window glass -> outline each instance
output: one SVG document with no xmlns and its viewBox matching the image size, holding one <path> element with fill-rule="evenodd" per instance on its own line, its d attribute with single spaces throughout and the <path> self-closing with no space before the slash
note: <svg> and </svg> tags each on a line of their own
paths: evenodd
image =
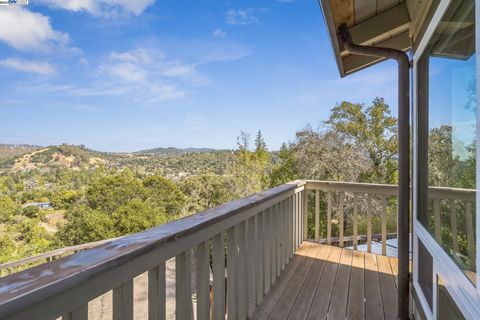
<svg viewBox="0 0 480 320">
<path fill-rule="evenodd" d="M 433 259 L 431 255 L 420 240 L 418 242 L 418 269 L 419 267 L 418 275 L 419 283 L 422 290 L 423 294 L 429 305 L 432 311 L 433 299 Z"/>
<path fill-rule="evenodd" d="M 419 204 L 418 219 L 430 232 L 435 239 L 466 274 L 474 284 L 476 279 L 475 232 L 476 153 L 476 70 L 475 47 L 475 19 L 474 0 L 453 1 L 440 22 L 418 64 L 419 141 Z"/>
</svg>

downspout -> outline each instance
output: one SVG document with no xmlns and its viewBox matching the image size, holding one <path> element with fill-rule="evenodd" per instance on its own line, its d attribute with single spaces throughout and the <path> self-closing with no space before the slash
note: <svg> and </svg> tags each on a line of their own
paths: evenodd
<svg viewBox="0 0 480 320">
<path fill-rule="evenodd" d="M 354 44 L 348 30 L 347 26 L 344 24 L 339 27 L 339 32 L 345 49 L 352 54 L 367 56 L 380 57 L 396 60 L 398 65 L 398 152 L 399 156 L 398 165 L 398 195 L 397 218 L 398 240 L 398 306 L 397 315 L 398 319 L 404 320 L 409 319 L 409 209 L 410 198 L 409 187 L 409 125 L 410 119 L 409 96 L 409 82 L 410 62 L 407 54 L 400 50 L 379 47 L 358 45 Z"/>
</svg>

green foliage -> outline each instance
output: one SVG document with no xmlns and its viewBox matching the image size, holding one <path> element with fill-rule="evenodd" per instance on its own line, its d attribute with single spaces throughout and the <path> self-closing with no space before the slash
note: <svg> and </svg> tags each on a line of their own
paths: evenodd
<svg viewBox="0 0 480 320">
<path fill-rule="evenodd" d="M 14 256 L 16 250 L 16 246 L 15 242 L 8 236 L 4 235 L 0 237 L 0 264 L 8 262 L 12 260 Z"/>
<path fill-rule="evenodd" d="M 270 178 L 270 183 L 271 187 L 277 186 L 299 178 L 299 174 L 295 157 L 295 151 L 292 144 L 287 146 L 284 142 L 280 149 L 277 163 L 273 166 Z"/>
<path fill-rule="evenodd" d="M 5 222 L 9 221 L 12 217 L 14 215 L 19 211 L 19 207 L 13 200 L 10 196 L 6 195 L 0 195 L 0 222 Z"/>
<path fill-rule="evenodd" d="M 52 237 L 44 228 L 39 225 L 39 219 L 25 219 L 21 224 L 19 228 L 20 233 L 23 240 L 26 244 L 24 249 L 27 256 L 41 253 L 47 251 L 51 249 L 52 241 Z"/>
<path fill-rule="evenodd" d="M 185 205 L 186 201 L 186 197 L 175 183 L 170 180 L 165 178 L 157 174 L 152 176 L 148 176 L 143 182 L 144 187 L 146 188 L 146 192 L 145 192 L 149 202 L 156 207 L 163 208 L 165 212 L 171 215 L 177 215 L 181 213 Z"/>
<path fill-rule="evenodd" d="M 41 211 L 39 207 L 35 206 L 31 205 L 33 206 L 28 206 L 24 208 L 23 207 L 22 214 L 25 216 L 29 218 L 39 218 L 41 214 Z"/>
<path fill-rule="evenodd" d="M 354 145 L 362 147 L 367 154 L 372 167 L 370 170 L 366 171 L 360 179 L 362 182 L 395 183 L 397 179 L 396 175 L 397 169 L 397 119 L 391 115 L 391 112 L 389 107 L 382 98 L 376 98 L 370 106 L 366 107 L 361 104 L 356 104 L 345 101 L 331 109 L 330 117 L 325 123 L 329 128 L 337 133 L 344 134 L 347 139 Z"/>
</svg>

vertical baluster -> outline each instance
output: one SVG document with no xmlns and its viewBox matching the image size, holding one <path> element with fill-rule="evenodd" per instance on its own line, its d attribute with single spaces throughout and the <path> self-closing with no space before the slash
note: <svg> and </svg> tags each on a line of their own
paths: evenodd
<svg viewBox="0 0 480 320">
<path fill-rule="evenodd" d="M 299 241 L 299 222 L 300 224 L 299 217 L 299 193 L 296 193 L 295 196 L 295 201 L 294 203 L 295 207 L 294 212 L 295 230 L 295 245 L 294 250 L 295 252 L 298 247 Z"/>
<path fill-rule="evenodd" d="M 288 208 L 289 228 L 289 259 L 291 259 L 293 255 L 294 251 L 294 195 L 292 195 L 292 196 L 288 198 Z"/>
<path fill-rule="evenodd" d="M 476 256 L 475 239 L 473 226 L 472 207 L 472 203 L 467 201 L 466 206 L 466 218 L 467 236 L 468 250 L 468 254 L 471 265 L 471 269 L 476 272 Z"/>
<path fill-rule="evenodd" d="M 319 228 L 320 210 L 320 199 L 319 190 L 316 190 L 315 193 L 315 230 L 314 241 L 318 243 L 319 241 Z"/>
<path fill-rule="evenodd" d="M 237 284 L 237 311 L 238 319 L 242 320 L 246 319 L 247 315 L 247 287 L 248 277 L 246 243 L 246 223 L 245 221 L 236 225 L 236 237 L 238 246 L 237 263 L 236 286 Z"/>
<path fill-rule="evenodd" d="M 114 289 L 113 290 L 113 319 L 118 320 L 133 320 L 133 278 L 122 285 Z"/>
<path fill-rule="evenodd" d="M 328 192 L 327 195 L 327 244 L 330 245 L 331 243 L 331 222 L 332 204 L 332 196 L 331 192 Z"/>
<path fill-rule="evenodd" d="M 341 191 L 340 195 L 339 214 L 339 246 L 342 247 L 344 246 L 344 211 L 345 193 Z"/>
<path fill-rule="evenodd" d="M 288 199 L 285 199 L 282 203 L 283 223 L 283 248 L 282 246 L 283 261 L 282 272 L 288 262 L 289 258 L 288 257 L 288 228 Z"/>
<path fill-rule="evenodd" d="M 228 319 L 235 319 L 237 314 L 236 307 L 236 295 L 237 293 L 236 276 L 237 269 L 236 271 L 237 262 L 236 264 L 237 249 L 235 227 L 232 227 L 227 230 L 227 288 L 227 311 Z"/>
<path fill-rule="evenodd" d="M 372 201 L 371 194 L 367 194 L 367 252 L 371 253 L 372 235 Z"/>
<path fill-rule="evenodd" d="M 354 202 L 354 206 L 353 211 L 354 211 L 353 216 L 353 246 L 356 251 L 358 244 L 358 197 L 357 193 L 354 193 L 353 202 Z"/>
<path fill-rule="evenodd" d="M 281 211 L 281 204 L 277 202 L 276 207 L 276 224 L 275 222 L 276 231 L 276 278 L 280 275 L 282 266 L 281 263 L 282 250 L 281 249 L 281 216 L 282 218 Z"/>
<path fill-rule="evenodd" d="M 162 262 L 160 265 L 148 271 L 148 300 L 149 320 L 164 320 L 166 317 L 166 296 L 165 289 L 166 291 L 165 282 L 165 262 Z"/>
<path fill-rule="evenodd" d="M 84 305 L 71 312 L 66 315 L 62 317 L 62 320 L 88 320 L 88 303 Z"/>
<path fill-rule="evenodd" d="M 213 279 L 213 314 L 215 320 L 221 320 L 225 319 L 225 253 L 224 234 L 220 233 L 212 239 L 213 244 L 212 251 Z"/>
<path fill-rule="evenodd" d="M 386 255 L 387 232 L 387 199 L 385 195 L 383 195 L 382 198 L 382 219 L 381 223 L 382 237 L 382 255 Z"/>
<path fill-rule="evenodd" d="M 264 294 L 267 294 L 270 288 L 271 280 L 271 245 L 270 247 L 271 237 L 271 208 L 268 208 L 264 213 L 264 224 L 263 222 L 264 230 Z"/>
<path fill-rule="evenodd" d="M 259 304 L 263 298 L 264 292 L 264 249 L 263 251 L 264 245 L 264 233 L 263 228 L 264 212 L 260 212 L 256 217 L 257 221 L 256 228 L 256 238 L 257 236 L 256 249 L 256 303 Z"/>
<path fill-rule="evenodd" d="M 434 230 L 435 238 L 437 241 L 437 242 L 441 243 L 441 224 L 440 205 L 440 201 L 439 199 L 435 199 L 433 200 L 434 216 L 434 220 L 435 218 L 434 225 Z"/>
<path fill-rule="evenodd" d="M 248 317 L 252 317 L 256 306 L 256 270 L 255 266 L 256 250 L 256 245 L 257 241 L 255 232 L 256 226 L 255 221 L 256 215 L 247 220 L 247 242 L 248 246 L 247 257 L 247 261 L 248 273 L 247 271 L 248 279 L 248 288 L 247 293 L 248 301 Z"/>
<path fill-rule="evenodd" d="M 457 253 L 459 252 L 458 241 L 458 240 L 457 219 L 456 214 L 455 200 L 451 200 L 450 205 L 450 215 L 452 234 L 452 244 L 454 252 Z"/>
<path fill-rule="evenodd" d="M 270 284 L 273 285 L 275 282 L 276 277 L 277 259 L 276 251 L 277 245 L 277 233 L 278 229 L 276 225 L 277 219 L 277 209 L 275 204 L 271 208 L 271 218 L 270 216 L 271 221 L 270 225 L 271 235 L 270 247 L 271 253 L 271 270 L 270 272 L 271 280 Z"/>
<path fill-rule="evenodd" d="M 196 267 L 197 295 L 196 294 L 197 302 L 197 318 L 203 320 L 210 320 L 210 270 L 209 257 L 210 259 L 209 250 L 209 241 L 207 240 L 197 245 L 196 250 Z M 215 265 L 219 261 L 214 261 L 213 265 L 215 271 Z M 214 258 L 215 256 L 215 248 L 214 250 Z M 215 272 L 214 274 L 214 282 L 215 280 Z M 215 295 L 215 289 L 214 292 Z"/>
<path fill-rule="evenodd" d="M 308 191 L 305 186 L 305 188 L 303 192 L 303 234 L 303 240 L 307 240 L 308 236 Z"/>
<path fill-rule="evenodd" d="M 176 283 L 176 320 L 182 320 L 191 319 L 193 316 L 191 290 L 191 250 L 188 250 L 176 256 L 176 265 L 175 269 L 176 277 L 175 275 Z"/>
</svg>

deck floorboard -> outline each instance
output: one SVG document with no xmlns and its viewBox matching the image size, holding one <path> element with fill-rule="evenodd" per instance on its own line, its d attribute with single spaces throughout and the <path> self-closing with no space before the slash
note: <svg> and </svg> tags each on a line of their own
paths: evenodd
<svg viewBox="0 0 480 320">
<path fill-rule="evenodd" d="M 302 244 L 270 290 L 256 309 L 252 319 L 259 320 L 296 320 L 317 319 L 342 320 L 346 319 L 361 320 L 391 319 L 395 317 L 397 301 L 396 269 L 397 259 L 358 251 L 315 243 L 306 241 Z"/>
</svg>

